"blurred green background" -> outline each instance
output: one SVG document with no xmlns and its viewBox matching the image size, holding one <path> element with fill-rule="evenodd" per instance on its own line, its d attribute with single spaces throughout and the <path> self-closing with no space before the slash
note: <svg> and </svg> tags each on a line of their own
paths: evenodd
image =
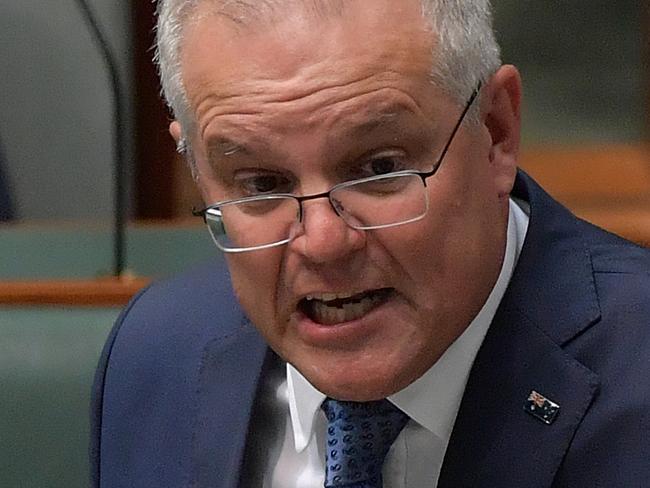
<svg viewBox="0 0 650 488">
<path fill-rule="evenodd" d="M 120 310 L 113 308 L 80 309 L 57 307 L 39 307 L 22 309 L 0 308 L 0 433 L 0 486 L 8 488 L 80 488 L 88 485 L 88 418 L 90 390 L 94 368 L 98 360 L 102 345 Z"/>
<path fill-rule="evenodd" d="M 120 311 L 119 307 L 107 308 L 58 306 L 0 307 L 0 455 L 0 488 L 82 488 L 88 485 L 88 409 L 94 370 L 104 342 Z M 111 238 L 109 230 L 96 226 L 12 226 L 5 227 L 0 234 L 0 249 L 4 251 L 0 263 L 0 276 L 6 279 L 44 279 L 91 278 L 108 274 L 111 255 Z M 129 270 L 139 275 L 161 279 L 204 261 L 217 253 L 204 226 L 173 227 L 146 225 L 132 225 L 128 230 Z"/>
</svg>

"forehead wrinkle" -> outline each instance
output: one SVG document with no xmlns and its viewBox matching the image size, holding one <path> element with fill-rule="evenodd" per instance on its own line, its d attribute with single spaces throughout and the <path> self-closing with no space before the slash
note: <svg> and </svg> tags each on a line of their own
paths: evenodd
<svg viewBox="0 0 650 488">
<path fill-rule="evenodd" d="M 409 115 L 418 115 L 414 106 L 398 101 L 392 101 L 384 106 L 374 107 L 372 109 L 359 111 L 355 108 L 341 111 L 334 116 L 331 125 L 335 125 L 345 130 L 347 136 L 354 138 L 365 136 L 385 127 L 390 127 Z M 220 156 L 230 156 L 236 153 L 251 154 L 248 144 L 264 145 L 263 140 L 256 131 L 246 126 L 248 134 L 240 134 L 240 136 L 226 135 L 226 130 L 221 134 L 211 136 L 206 143 L 209 154 L 214 154 L 216 150 Z M 348 118 L 347 122 L 340 124 L 336 124 L 340 118 L 347 117 L 351 112 L 353 116 Z M 234 127 L 235 131 L 244 127 Z M 301 122 L 301 127 L 305 125 Z"/>
<path fill-rule="evenodd" d="M 225 97 L 213 93 L 197 106 L 197 112 L 201 137 L 205 138 L 206 133 L 215 120 L 222 117 L 235 118 L 241 118 L 241 125 L 255 124 L 269 127 L 275 119 L 280 119 L 287 115 L 294 118 L 288 119 L 298 121 L 302 127 L 321 122 L 324 116 L 323 111 L 331 113 L 334 121 L 359 112 L 359 106 L 366 97 L 374 95 L 378 97 L 384 92 L 389 92 L 384 100 L 376 103 L 383 108 L 375 108 L 371 117 L 376 120 L 364 122 L 366 132 L 378 124 L 385 123 L 391 117 L 396 117 L 399 112 L 421 112 L 423 109 L 416 100 L 399 88 L 386 86 L 378 82 L 372 86 L 350 92 L 347 88 L 352 84 L 361 83 L 368 79 L 330 86 L 326 88 L 313 90 L 291 96 L 273 96 L 263 90 L 254 95 L 248 94 Z M 360 100 L 350 106 L 340 106 L 352 100 Z M 257 117 L 256 122 L 248 117 Z M 206 107 L 204 112 L 202 106 Z"/>
<path fill-rule="evenodd" d="M 241 100 L 243 105 L 259 103 L 266 104 L 307 101 L 311 98 L 333 91 L 347 88 L 375 78 L 379 81 L 383 81 L 383 77 L 379 77 L 374 73 L 368 76 L 358 77 L 346 82 L 338 82 L 334 78 L 330 81 L 321 76 L 310 77 L 306 76 L 302 79 L 298 76 L 285 80 L 278 80 L 271 78 L 262 78 L 252 81 L 244 81 L 240 80 L 221 83 L 219 87 L 214 87 L 212 82 L 206 80 L 204 83 L 198 83 L 198 93 L 206 89 L 210 94 L 197 105 L 197 114 L 204 103 L 223 104 L 230 102 L 235 105 Z M 243 113 L 249 114 L 259 112 L 251 109 L 244 109 Z"/>
</svg>

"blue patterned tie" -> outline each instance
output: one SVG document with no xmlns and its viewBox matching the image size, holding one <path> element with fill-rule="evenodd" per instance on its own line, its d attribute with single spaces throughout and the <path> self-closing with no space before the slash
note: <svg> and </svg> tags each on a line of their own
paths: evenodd
<svg viewBox="0 0 650 488">
<path fill-rule="evenodd" d="M 321 406 L 328 419 L 325 488 L 382 488 L 382 466 L 390 447 L 408 420 L 408 416 L 387 400 L 364 402 L 339 401 L 327 398 Z"/>
</svg>

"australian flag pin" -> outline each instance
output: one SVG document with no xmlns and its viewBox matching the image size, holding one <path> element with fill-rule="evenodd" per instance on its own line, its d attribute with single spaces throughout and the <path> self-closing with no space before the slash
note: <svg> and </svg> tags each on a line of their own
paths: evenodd
<svg viewBox="0 0 650 488">
<path fill-rule="evenodd" d="M 559 412 L 560 406 L 539 393 L 533 390 L 526 401 L 524 406 L 524 410 L 534 417 L 548 425 L 552 424 L 555 420 Z"/>
</svg>

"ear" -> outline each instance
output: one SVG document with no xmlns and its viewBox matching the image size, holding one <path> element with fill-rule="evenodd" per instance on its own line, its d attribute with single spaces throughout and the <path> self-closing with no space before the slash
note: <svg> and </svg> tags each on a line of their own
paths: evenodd
<svg viewBox="0 0 650 488">
<path fill-rule="evenodd" d="M 172 121 L 169 127 L 169 132 L 173 138 L 177 145 L 181 143 L 182 139 L 182 129 L 181 124 L 177 121 Z"/>
<path fill-rule="evenodd" d="M 484 123 L 491 137 L 490 163 L 492 167 L 496 186 L 500 197 L 506 197 L 510 192 L 514 184 L 519 157 L 520 144 L 521 102 L 522 90 L 520 74 L 514 66 L 504 65 L 492 77 L 486 87 L 482 101 L 482 111 L 484 118 Z"/>
<path fill-rule="evenodd" d="M 177 150 L 188 162 L 189 167 L 191 171 L 192 178 L 198 188 L 199 192 L 203 198 L 204 202 L 209 200 L 206 195 L 205 190 L 199 181 L 199 171 L 196 164 L 194 153 L 190 154 L 187 150 L 187 146 L 185 136 L 183 132 L 182 125 L 177 121 L 175 120 L 170 123 L 169 132 L 176 144 Z"/>
</svg>

